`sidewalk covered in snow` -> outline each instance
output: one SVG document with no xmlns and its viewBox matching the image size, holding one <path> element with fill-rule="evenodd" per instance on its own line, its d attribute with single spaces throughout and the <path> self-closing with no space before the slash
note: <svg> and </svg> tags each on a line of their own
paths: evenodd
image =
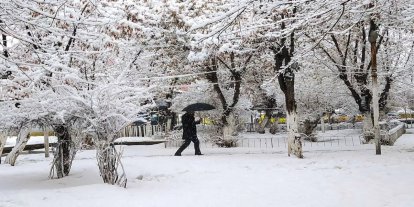
<svg viewBox="0 0 414 207">
<path fill-rule="evenodd" d="M 181 157 L 172 156 L 176 148 L 165 148 L 164 144 L 145 146 L 123 146 L 124 165 L 129 182 L 127 189 L 119 188 L 102 183 L 96 164 L 94 150 L 80 151 L 75 158 L 70 176 L 56 180 L 47 178 L 50 165 L 50 158 L 46 158 L 41 154 L 25 154 L 20 156 L 16 166 L 0 165 L 0 206 L 10 207 L 23 206 L 55 206 L 57 202 L 61 207 L 86 206 L 96 207 L 111 206 L 189 206 L 195 204 L 200 207 L 217 206 L 247 207 L 254 206 L 358 206 L 412 206 L 414 185 L 414 130 L 410 129 L 398 139 L 394 146 L 383 146 L 383 155 L 375 155 L 374 145 L 369 144 L 355 149 L 327 148 L 313 148 L 305 149 L 305 159 L 296 159 L 287 156 L 285 148 L 202 148 L 204 156 L 194 156 L 191 148 Z"/>
</svg>

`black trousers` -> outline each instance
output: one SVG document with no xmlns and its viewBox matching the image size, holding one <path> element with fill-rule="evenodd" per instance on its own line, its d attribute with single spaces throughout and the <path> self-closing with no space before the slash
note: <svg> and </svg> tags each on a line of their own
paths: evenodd
<svg viewBox="0 0 414 207">
<path fill-rule="evenodd" d="M 181 154 L 190 144 L 192 142 L 194 143 L 195 155 L 201 155 L 200 147 L 200 143 L 197 137 L 194 137 L 190 139 L 185 139 L 183 144 L 182 145 L 177 151 L 175 154 L 176 155 L 181 155 Z"/>
</svg>

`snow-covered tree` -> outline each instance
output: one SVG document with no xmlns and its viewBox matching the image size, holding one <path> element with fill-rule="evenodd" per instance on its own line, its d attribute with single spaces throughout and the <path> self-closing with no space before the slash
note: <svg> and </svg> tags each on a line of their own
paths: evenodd
<svg viewBox="0 0 414 207">
<path fill-rule="evenodd" d="M 1 117 L 2 125 L 28 126 L 32 124 L 52 126 L 58 136 L 58 150 L 56 150 L 54 165 L 58 178 L 67 175 L 76 149 L 84 137 L 88 134 L 94 137 L 97 148 L 97 156 L 98 162 L 104 182 L 113 184 L 117 183 L 125 185 L 126 179 L 117 173 L 120 156 L 111 144 L 121 129 L 133 121 L 139 111 L 145 110 L 145 103 L 152 99 L 150 88 L 141 81 L 142 73 L 138 72 L 134 66 L 140 53 L 140 47 L 126 35 L 122 9 L 110 7 L 111 2 L 100 1 L 74 2 L 63 1 L 50 3 L 44 2 L 20 1 L 7 1 L 1 3 L 4 9 L 2 31 L 17 41 L 13 47 L 8 49 L 9 57 L 3 56 L 3 60 L 11 73 L 8 78 L 6 100 L 3 104 L 5 110 L 15 105 L 14 110 L 8 112 L 6 117 Z M 22 143 L 14 149 L 21 149 Z"/>
<path fill-rule="evenodd" d="M 390 56 L 391 45 L 403 40 L 398 38 L 402 31 L 394 28 L 395 24 L 401 24 L 401 13 L 397 11 L 404 10 L 404 1 L 397 2 L 383 1 L 371 2 L 367 1 L 363 2 L 351 1 L 343 5 L 343 9 L 338 18 L 337 24 L 333 25 L 332 29 L 330 33 L 321 33 L 316 31 L 304 33 L 315 44 L 313 47 L 316 51 L 320 51 L 324 56 L 314 55 L 318 58 L 325 62 L 329 60 L 331 67 L 336 67 L 339 74 L 339 77 L 349 90 L 359 109 L 360 113 L 365 115 L 364 128 L 365 132 L 371 130 L 372 126 L 371 111 L 372 113 L 372 94 L 370 73 L 372 65 L 371 54 L 369 47 L 369 36 L 370 22 L 376 21 L 379 26 L 379 32 L 380 36 L 376 42 L 376 50 L 380 58 L 378 58 L 379 62 L 381 93 L 379 96 L 379 102 L 380 110 L 383 111 L 387 103 L 389 93 L 395 74 L 396 69 L 391 69 L 390 66 L 407 57 L 402 50 L 395 50 Z M 316 25 L 314 30 L 319 30 L 320 25 Z M 322 40 L 320 36 L 326 37 Z"/>
</svg>

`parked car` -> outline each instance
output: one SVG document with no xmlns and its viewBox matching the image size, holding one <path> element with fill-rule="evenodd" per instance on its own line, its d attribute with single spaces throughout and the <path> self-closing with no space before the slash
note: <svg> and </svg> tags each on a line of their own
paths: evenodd
<svg viewBox="0 0 414 207">
<path fill-rule="evenodd" d="M 399 115 L 396 113 L 389 113 L 388 112 L 387 117 L 388 120 L 399 119 Z"/>
</svg>

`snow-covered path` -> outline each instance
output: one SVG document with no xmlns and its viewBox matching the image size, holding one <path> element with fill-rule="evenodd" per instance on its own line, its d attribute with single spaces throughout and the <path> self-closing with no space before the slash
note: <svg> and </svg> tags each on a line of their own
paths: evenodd
<svg viewBox="0 0 414 207">
<path fill-rule="evenodd" d="M 29 206 L 87 206 L 91 207 L 120 206 L 166 207 L 181 206 L 213 207 L 290 206 L 374 206 L 412 206 L 414 202 L 414 134 L 405 134 L 391 147 L 383 147 L 383 155 L 379 156 L 375 155 L 374 147 L 369 145 L 357 150 L 342 150 L 325 148 L 324 150 L 310 149 L 305 152 L 305 159 L 288 158 L 284 149 L 229 148 L 203 148 L 204 156 L 192 156 L 193 149 L 187 149 L 182 157 L 170 156 L 175 152 L 174 148 L 165 149 L 163 145 L 143 146 L 125 146 L 123 161 L 129 181 L 127 189 L 103 184 L 99 176 L 94 151 L 81 151 L 76 157 L 70 176 L 57 180 L 48 180 L 50 159 L 45 159 L 43 154 L 22 155 L 17 162 L 17 166 L 0 165 L 0 207 Z"/>
</svg>

